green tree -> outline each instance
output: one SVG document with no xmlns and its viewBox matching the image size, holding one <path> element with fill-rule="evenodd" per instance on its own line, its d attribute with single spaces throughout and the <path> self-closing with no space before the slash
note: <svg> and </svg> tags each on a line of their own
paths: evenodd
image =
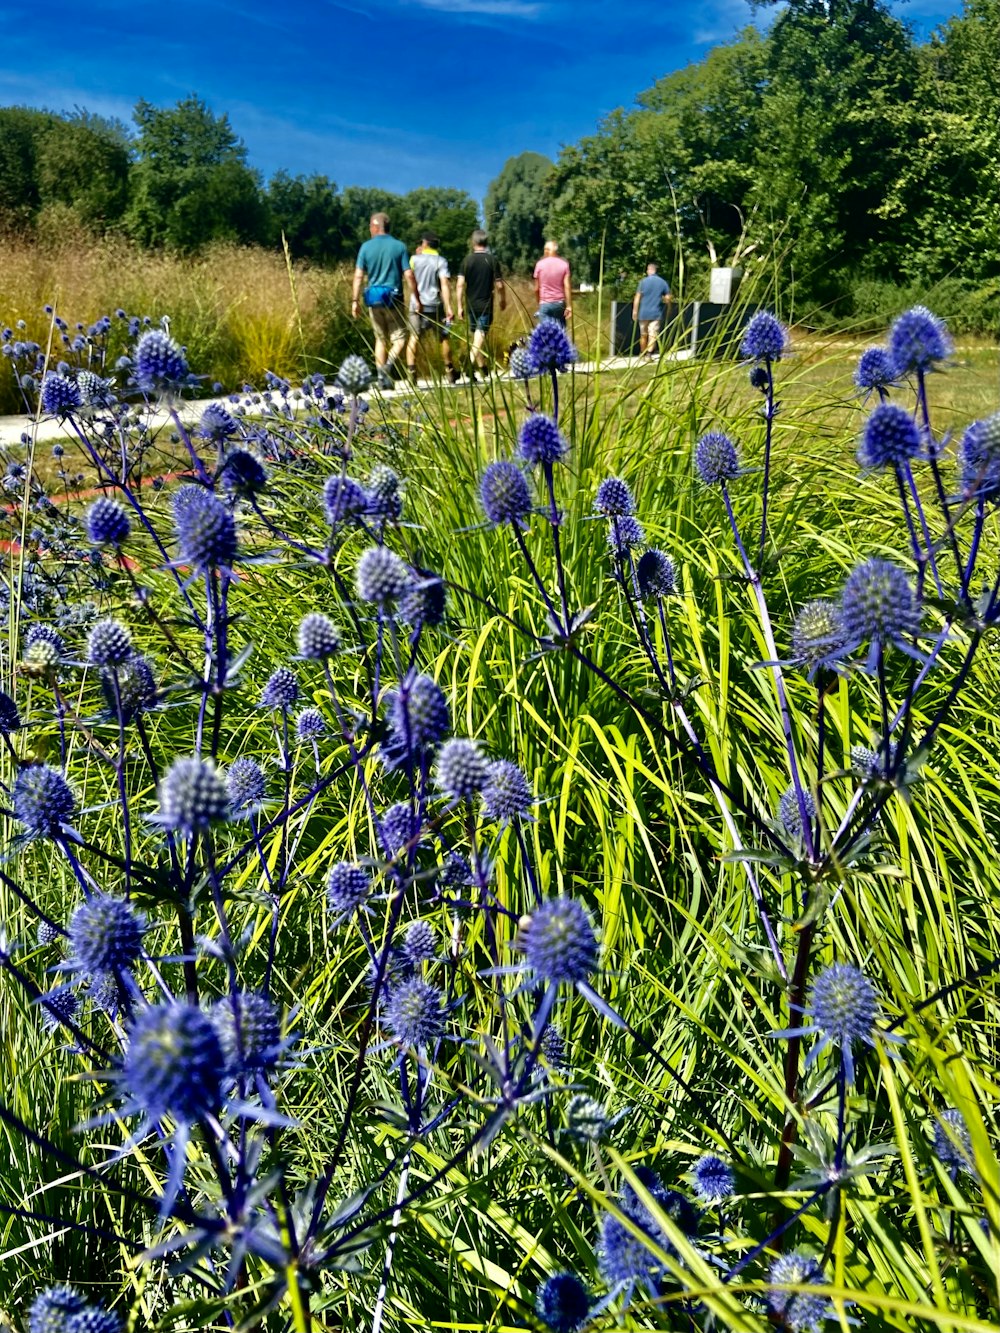
<svg viewBox="0 0 1000 1333">
<path fill-rule="evenodd" d="M 56 124 L 57 118 L 50 113 L 21 107 L 0 108 L 0 230 L 15 230 L 30 225 L 36 215 L 41 203 L 37 169 L 38 146 L 42 136 Z"/>
<path fill-rule="evenodd" d="M 478 226 L 479 221 L 477 204 L 466 192 L 450 188 L 433 187 L 416 189 L 405 195 L 404 209 L 412 221 L 408 233 L 397 232 L 411 247 L 417 243 L 421 229 L 429 229 L 439 237 L 441 252 L 453 267 L 457 265 L 468 250 L 470 233 Z"/>
<path fill-rule="evenodd" d="M 275 244 L 280 245 L 283 233 L 293 257 L 309 259 L 314 262 L 331 262 L 347 258 L 350 248 L 346 231 L 345 211 L 335 183 L 323 175 L 294 176 L 280 170 L 269 182 L 267 200 Z"/>
<path fill-rule="evenodd" d="M 71 116 L 54 118 L 52 124 L 41 133 L 37 150 L 36 170 L 40 207 L 56 204 L 68 206 L 84 226 L 97 229 L 116 223 L 123 217 L 128 201 L 131 154 L 128 132 L 120 122 L 109 121 L 82 110 Z"/>
<path fill-rule="evenodd" d="M 392 234 L 404 240 L 410 237 L 414 224 L 404 197 L 374 188 L 350 186 L 343 190 L 341 198 L 344 211 L 345 229 L 349 253 L 352 260 L 361 243 L 369 238 L 369 220 L 374 212 L 385 212 L 389 215 Z"/>
<path fill-rule="evenodd" d="M 544 242 L 550 202 L 548 183 L 554 166 L 550 159 L 538 153 L 528 151 L 508 160 L 488 188 L 485 203 L 485 218 L 492 248 L 505 266 L 514 272 L 530 272 L 542 249 Z"/>
<path fill-rule="evenodd" d="M 266 238 L 267 218 L 259 174 L 248 167 L 246 147 L 233 130 L 226 115 L 215 116 L 204 102 L 193 95 L 164 110 L 140 100 L 133 115 L 138 129 L 132 196 L 128 217 L 129 230 L 143 244 L 189 251 L 218 238 L 254 243 Z"/>
</svg>

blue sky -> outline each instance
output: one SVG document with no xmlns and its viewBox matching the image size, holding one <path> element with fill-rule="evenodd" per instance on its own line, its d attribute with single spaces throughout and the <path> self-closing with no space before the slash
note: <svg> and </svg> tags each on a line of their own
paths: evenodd
<svg viewBox="0 0 1000 1333">
<path fill-rule="evenodd" d="M 0 102 L 69 110 L 76 106 L 128 120 L 138 97 L 165 106 L 194 91 L 229 118 L 248 148 L 252 163 L 268 175 L 283 165 L 294 173 L 320 172 L 343 184 L 379 185 L 399 192 L 421 185 L 458 185 L 479 199 L 507 157 L 528 148 L 554 156 L 561 145 L 591 131 L 604 113 L 631 102 L 637 92 L 735 33 L 753 17 L 747 0 L 495 0 L 313 0 L 265 5 L 246 0 L 87 0 L 51 0 L 46 4 L 0 8 Z M 959 0 L 911 0 L 897 11 L 922 34 L 959 7 Z"/>
</svg>

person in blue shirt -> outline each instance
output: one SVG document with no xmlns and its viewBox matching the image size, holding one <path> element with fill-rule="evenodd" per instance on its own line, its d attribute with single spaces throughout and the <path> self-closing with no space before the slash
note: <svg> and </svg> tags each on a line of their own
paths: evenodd
<svg viewBox="0 0 1000 1333">
<path fill-rule="evenodd" d="M 379 212 L 370 217 L 370 239 L 362 244 L 358 253 L 353 282 L 351 312 L 352 318 L 358 318 L 363 291 L 375 337 L 375 356 L 379 386 L 384 389 L 392 387 L 392 370 L 405 348 L 408 328 L 404 291 L 405 286 L 411 299 L 411 306 L 418 314 L 422 312 L 422 302 L 411 270 L 408 248 L 390 233 L 390 221 L 387 214 Z"/>
<path fill-rule="evenodd" d="M 666 309 L 672 300 L 669 284 L 658 273 L 658 265 L 651 261 L 647 266 L 646 275 L 638 284 L 632 307 L 633 321 L 638 323 L 640 332 L 640 356 L 650 359 L 655 355 L 656 346 L 666 315 Z"/>
</svg>

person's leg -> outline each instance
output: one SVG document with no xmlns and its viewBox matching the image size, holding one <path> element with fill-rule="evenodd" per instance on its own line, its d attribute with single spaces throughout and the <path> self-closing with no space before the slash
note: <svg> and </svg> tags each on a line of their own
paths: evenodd
<svg viewBox="0 0 1000 1333">
<path fill-rule="evenodd" d="M 388 330 L 389 354 L 385 364 L 386 372 L 391 374 L 393 367 L 399 359 L 404 354 L 407 338 L 408 327 L 406 319 L 406 313 L 400 304 L 385 308 Z"/>
<path fill-rule="evenodd" d="M 457 372 L 453 362 L 450 339 L 447 326 L 442 326 L 442 331 L 440 337 L 440 347 L 445 371 L 449 380 L 453 383 L 457 380 Z"/>
<path fill-rule="evenodd" d="M 487 316 L 479 314 L 470 316 L 472 328 L 472 358 L 474 366 L 480 370 L 485 369 L 485 355 L 484 346 L 489 323 Z"/>
<path fill-rule="evenodd" d="M 656 355 L 658 342 L 661 328 L 661 324 L 659 320 L 655 320 L 650 323 L 649 328 L 648 350 L 651 357 Z"/>
<path fill-rule="evenodd" d="M 421 331 L 421 315 L 415 311 L 410 311 L 408 318 L 409 329 L 406 350 L 407 369 L 411 375 L 415 375 L 418 349 Z"/>
<path fill-rule="evenodd" d="M 639 346 L 640 356 L 645 355 L 647 349 L 649 338 L 649 321 L 640 321 L 639 326 L 640 331 Z"/>
<path fill-rule="evenodd" d="M 370 322 L 375 336 L 375 359 L 376 367 L 380 369 L 385 366 L 387 351 L 387 343 L 383 307 L 369 307 Z"/>
</svg>

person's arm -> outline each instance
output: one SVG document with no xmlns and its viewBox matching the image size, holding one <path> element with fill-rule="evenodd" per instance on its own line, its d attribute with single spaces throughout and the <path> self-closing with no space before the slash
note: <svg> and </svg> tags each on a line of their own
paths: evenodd
<svg viewBox="0 0 1000 1333">
<path fill-rule="evenodd" d="M 637 289 L 634 296 L 632 306 L 632 317 L 633 323 L 638 323 L 638 318 L 639 308 L 641 297 L 641 292 Z"/>
<path fill-rule="evenodd" d="M 410 298 L 413 302 L 413 308 L 418 314 L 423 312 L 423 307 L 412 269 L 408 267 L 404 271 L 403 275 L 404 283 L 408 290 Z"/>
<path fill-rule="evenodd" d="M 456 317 L 461 320 L 463 313 L 463 304 L 465 284 L 465 279 L 464 274 L 460 273 L 457 279 L 456 290 Z"/>
<path fill-rule="evenodd" d="M 539 265 L 536 264 L 533 274 L 534 289 L 536 304 L 541 304 L 541 289 L 539 270 Z"/>
<path fill-rule="evenodd" d="M 502 313 L 506 308 L 506 291 L 499 264 L 494 258 L 495 289 L 499 299 L 499 308 Z"/>
<path fill-rule="evenodd" d="M 355 269 L 353 280 L 352 293 L 351 312 L 352 318 L 356 318 L 359 312 L 360 296 L 365 277 L 365 270 L 360 266 Z"/>
<path fill-rule="evenodd" d="M 565 310 L 565 318 L 572 318 L 572 294 L 571 271 L 568 265 L 567 266 L 563 281 L 563 287 Z"/>
<path fill-rule="evenodd" d="M 450 320 L 454 318 L 451 297 L 450 278 L 448 273 L 445 272 L 440 275 L 439 280 L 443 307 L 446 318 Z"/>
</svg>

